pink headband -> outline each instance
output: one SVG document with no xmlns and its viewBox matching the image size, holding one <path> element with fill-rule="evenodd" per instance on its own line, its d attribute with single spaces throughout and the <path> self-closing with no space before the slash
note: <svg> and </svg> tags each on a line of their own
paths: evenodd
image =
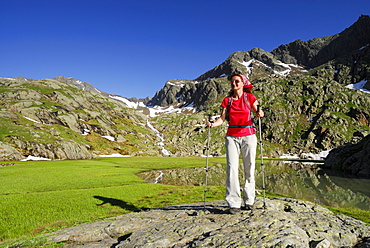
<svg viewBox="0 0 370 248">
<path fill-rule="evenodd" d="M 253 86 L 246 77 L 247 76 L 245 76 L 241 74 L 233 74 L 239 76 L 242 80 L 244 84 L 243 87 L 244 88 L 252 88 Z"/>
</svg>

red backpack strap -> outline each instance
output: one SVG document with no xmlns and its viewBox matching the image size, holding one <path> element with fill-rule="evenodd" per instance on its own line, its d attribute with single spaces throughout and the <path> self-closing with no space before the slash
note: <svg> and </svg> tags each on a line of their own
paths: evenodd
<svg viewBox="0 0 370 248">
<path fill-rule="evenodd" d="M 226 110 L 226 114 L 225 118 L 228 122 L 230 118 L 229 117 L 229 111 L 231 107 L 232 103 L 232 97 L 231 95 L 228 99 L 228 104 Z"/>
<path fill-rule="evenodd" d="M 253 110 L 252 112 L 252 107 L 249 100 L 250 98 L 248 93 L 244 93 L 244 97 L 246 104 L 250 111 L 250 112 L 249 116 L 251 121 L 252 121 L 252 127 L 254 127 L 253 118 L 252 119 L 252 114 Z"/>
<path fill-rule="evenodd" d="M 244 100 L 247 105 L 247 106 L 249 109 L 250 111 L 252 109 L 251 105 L 249 101 L 249 98 L 248 93 L 244 92 Z"/>
<path fill-rule="evenodd" d="M 232 104 L 233 98 L 232 100 L 232 96 L 230 96 L 228 100 L 228 107 L 226 108 L 230 109 Z"/>
<path fill-rule="evenodd" d="M 244 98 L 245 102 L 247 105 L 247 106 L 249 109 L 250 111 L 252 109 L 249 99 L 248 93 L 245 93 L 244 91 Z"/>
</svg>

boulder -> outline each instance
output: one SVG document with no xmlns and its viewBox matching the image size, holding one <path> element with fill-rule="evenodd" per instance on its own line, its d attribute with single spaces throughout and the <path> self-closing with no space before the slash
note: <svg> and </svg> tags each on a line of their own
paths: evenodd
<svg viewBox="0 0 370 248">
<path fill-rule="evenodd" d="M 230 215 L 225 201 L 219 201 L 207 202 L 205 208 L 203 203 L 197 203 L 165 207 L 142 212 L 137 212 L 111 218 L 103 221 L 66 228 L 47 235 L 52 242 L 69 242 L 68 247 L 159 247 L 293 247 L 369 247 L 370 226 L 358 220 L 342 215 L 336 215 L 327 209 L 309 202 L 291 199 L 279 198 L 257 198 L 254 210 L 250 211 L 242 211 L 234 215 Z"/>
<path fill-rule="evenodd" d="M 21 160 L 25 158 L 20 152 L 13 147 L 8 144 L 1 142 L 0 143 L 0 161 L 6 161 Z"/>
<path fill-rule="evenodd" d="M 334 149 L 330 151 L 325 161 L 325 167 L 335 169 L 339 169 L 351 174 L 359 176 L 370 177 L 370 134 L 369 134 L 356 144 L 348 144 Z"/>
</svg>

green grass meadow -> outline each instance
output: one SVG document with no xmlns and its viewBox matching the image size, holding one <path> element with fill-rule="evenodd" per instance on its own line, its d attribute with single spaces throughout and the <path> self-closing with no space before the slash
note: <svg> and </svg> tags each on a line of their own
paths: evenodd
<svg viewBox="0 0 370 248">
<path fill-rule="evenodd" d="M 2 162 L 2 164 L 9 163 L 9 166 L 0 167 L 0 247 L 46 247 L 50 248 L 59 246 L 62 244 L 50 244 L 44 239 L 40 239 L 39 236 L 62 228 L 91 222 L 144 209 L 195 202 L 204 202 L 204 186 L 183 186 L 156 184 L 148 183 L 136 175 L 140 172 L 152 170 L 160 170 L 178 168 L 206 167 L 206 158 L 198 157 L 126 157 L 124 158 L 99 158 L 91 160 L 37 161 L 17 162 Z M 369 211 L 349 209 L 341 209 L 329 208 L 334 212 L 348 215 L 370 223 Z M 207 201 L 224 200 L 225 186 L 207 186 Z M 208 158 L 210 167 L 216 163 L 225 164 L 225 157 Z M 278 196 L 273 194 L 266 192 L 266 196 Z"/>
<path fill-rule="evenodd" d="M 155 157 L 128 157 L 126 158 L 100 158 L 92 160 L 42 161 L 12 162 L 10 166 L 0 167 L 0 244 L 19 239 L 29 239 L 38 235 L 51 232 L 66 227 L 94 221 L 143 209 L 192 202 L 203 202 L 204 186 L 183 186 L 150 184 L 135 175 L 142 171 L 192 167 L 204 167 L 206 159 L 198 157 L 190 158 Z M 215 200 L 224 199 L 224 187 L 213 187 L 208 187 L 207 200 Z M 223 162 L 225 158 L 209 158 L 210 165 L 217 162 Z"/>
</svg>

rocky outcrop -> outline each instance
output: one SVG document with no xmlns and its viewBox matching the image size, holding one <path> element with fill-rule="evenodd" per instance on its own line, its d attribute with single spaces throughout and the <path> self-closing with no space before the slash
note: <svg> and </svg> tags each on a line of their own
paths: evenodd
<svg viewBox="0 0 370 248">
<path fill-rule="evenodd" d="M 13 140 L 13 144 L 17 147 L 17 150 L 20 155 L 19 149 L 22 153 L 22 159 L 28 156 L 47 158 L 53 160 L 63 160 L 70 159 L 68 160 L 81 159 L 91 159 L 97 156 L 90 152 L 91 148 L 88 144 L 83 145 L 70 141 L 57 141 L 51 144 L 49 143 L 40 143 L 29 141 Z M 6 159 L 5 154 L 2 160 L 20 160 L 19 157 L 10 158 Z"/>
<path fill-rule="evenodd" d="M 336 59 L 350 55 L 370 43 L 370 17 L 366 15 L 361 15 L 357 21 L 351 26 L 340 33 L 333 36 L 329 36 L 322 38 L 317 38 L 306 41 L 298 40 L 286 45 L 282 45 L 270 52 L 278 59 L 285 63 L 301 65 L 310 68 L 314 68 L 328 62 L 333 59 Z"/>
<path fill-rule="evenodd" d="M 262 127 L 262 133 L 265 155 L 272 157 L 277 157 L 283 153 L 299 154 L 303 152 L 317 154 L 324 150 L 329 150 L 349 142 L 355 143 L 365 136 L 370 133 L 369 125 L 370 121 L 370 100 L 369 93 L 354 89 L 349 89 L 333 79 L 342 71 L 336 71 L 335 66 L 329 64 L 324 67 L 313 70 L 309 73 L 289 78 L 282 77 L 260 78 L 254 82 L 254 93 L 259 100 L 265 113 L 265 117 L 261 119 Z M 208 102 L 212 104 L 210 110 L 189 116 L 174 114 L 159 116 L 152 119 L 153 124 L 166 138 L 167 143 L 175 148 L 172 154 L 181 155 L 205 155 L 205 142 L 207 138 L 207 131 L 204 125 L 208 113 L 215 116 L 219 114 L 222 97 Z M 226 132 L 227 124 L 211 129 L 211 154 L 220 156 L 225 154 L 223 138 Z M 254 123 L 258 124 L 257 118 Z M 318 75 L 326 75 L 324 77 Z M 225 82 L 225 90 L 227 87 Z"/>
<path fill-rule="evenodd" d="M 325 161 L 325 167 L 333 169 L 341 170 L 354 175 L 366 177 L 370 178 L 370 135 L 368 135 L 362 139 L 362 140 L 355 144 L 348 144 L 331 150 Z"/>
<path fill-rule="evenodd" d="M 225 94 L 229 89 L 228 85 L 221 84 L 215 79 L 211 79 L 198 82 L 199 81 L 180 80 L 172 80 L 168 81 L 162 89 L 158 91 L 148 104 L 148 106 L 159 106 L 163 107 L 173 105 L 177 107 L 186 107 L 190 106 L 195 108 L 201 111 L 207 111 L 211 107 L 216 100 L 225 95 Z"/>
<path fill-rule="evenodd" d="M 13 78 L 0 78 L 0 83 L 2 90 L 0 94 L 0 119 L 2 130 L 0 137 L 1 146 L 0 155 L 0 160 L 20 160 L 28 156 L 41 157 L 49 159 L 90 159 L 98 155 L 117 153 L 124 155 L 158 155 L 161 147 L 157 144 L 160 140 L 156 135 L 147 125 L 147 117 L 139 112 L 128 108 L 124 103 L 86 89 L 82 90 L 70 84 L 71 79 L 58 77 L 59 81 L 51 79 L 33 80 Z M 64 80 L 70 83 L 60 82 Z"/>
<path fill-rule="evenodd" d="M 203 203 L 199 203 L 165 207 L 146 211 L 127 214 L 108 220 L 67 228 L 47 235 L 52 242 L 67 242 L 66 248 L 79 247 L 154 247 L 291 247 L 333 247 L 368 247 L 370 243 L 370 226 L 358 220 L 342 215 L 336 215 L 327 209 L 309 202 L 291 199 L 265 198 L 257 198 L 254 211 L 243 211 L 235 215 L 227 214 L 227 207 L 224 201 L 207 202 L 205 209 Z"/>
<path fill-rule="evenodd" d="M 327 65 L 326 67 L 317 69 L 308 74 L 298 76 L 294 78 L 271 80 L 265 79 L 255 84 L 256 95 L 260 100 L 265 110 L 266 117 L 262 121 L 263 125 L 262 128 L 265 141 L 277 144 L 293 144 L 285 151 L 290 153 L 307 152 L 318 153 L 323 150 L 329 150 L 343 144 L 350 142 L 356 142 L 369 133 L 369 128 L 364 127 L 370 120 L 370 113 L 367 107 L 370 103 L 369 94 L 356 90 L 350 90 L 334 80 L 329 79 L 335 76 L 335 69 L 331 66 Z M 321 74 L 326 73 L 326 77 L 319 77 L 311 74 Z"/>
<path fill-rule="evenodd" d="M 96 94 L 101 94 L 105 96 L 108 96 L 108 94 L 97 89 L 92 85 L 89 83 L 78 80 L 74 78 L 68 78 L 60 75 L 56 77 L 52 79 L 54 79 L 60 82 L 62 82 L 70 84 L 80 89 L 85 91 L 89 91 Z"/>
<path fill-rule="evenodd" d="M 6 143 L 2 142 L 0 142 L 0 157 L 2 161 L 6 161 L 19 160 L 17 161 L 24 159 L 25 157 L 23 154 L 16 149 L 10 145 Z"/>
<path fill-rule="evenodd" d="M 208 71 L 194 80 L 205 80 L 211 78 L 217 78 L 229 75 L 233 73 L 239 73 L 246 74 L 253 81 L 258 78 L 263 76 L 276 74 L 289 75 L 301 74 L 303 68 L 315 68 L 330 61 L 348 57 L 354 59 L 358 59 L 352 56 L 370 44 L 370 17 L 366 15 L 362 15 L 354 24 L 342 32 L 338 34 L 321 38 L 315 38 L 307 41 L 297 40 L 288 44 L 282 45 L 270 52 L 265 51 L 259 48 L 254 48 L 249 51 L 238 51 L 229 56 L 223 63 Z"/>
<path fill-rule="evenodd" d="M 249 79 L 253 81 L 257 78 L 269 75 L 278 74 L 293 75 L 298 73 L 302 73 L 302 68 L 298 68 L 300 67 L 281 63 L 273 54 L 266 51 L 260 48 L 254 48 L 249 51 L 239 51 L 235 52 L 228 57 L 223 63 L 217 66 L 213 69 L 208 71 L 194 80 L 206 80 L 212 78 L 218 78 L 233 74 L 234 73 L 240 73 L 248 76 Z"/>
<path fill-rule="evenodd" d="M 192 81 L 170 80 L 162 90 L 158 91 L 152 103 L 161 106 L 194 106 L 199 110 L 208 111 L 201 117 L 193 116 L 192 121 L 188 121 L 183 117 L 178 115 L 169 117 L 161 116 L 152 120 L 156 126 L 165 136 L 170 137 L 171 146 L 175 147 L 180 155 L 186 154 L 190 147 L 195 147 L 190 155 L 197 155 L 201 149 L 200 142 L 203 146 L 206 139 L 204 130 L 193 126 L 196 121 L 198 127 L 205 122 L 206 115 L 210 113 L 215 116 L 220 113 L 220 103 L 229 91 L 229 85 L 226 76 L 236 72 L 247 74 L 254 86 L 254 92 L 265 112 L 265 116 L 262 120 L 262 135 L 266 155 L 275 157 L 284 153 L 318 153 L 324 150 L 329 150 L 347 143 L 356 143 L 370 132 L 369 124 L 370 120 L 370 101 L 369 94 L 356 89 L 348 89 L 359 82 L 367 89 L 370 79 L 370 41 L 370 16 L 361 16 L 357 22 L 342 32 L 336 35 L 304 41 L 298 41 L 282 46 L 270 53 L 261 49 L 255 48 L 249 51 L 238 51 L 232 54 L 226 61 Z M 224 155 L 223 143 L 225 128 L 216 128 L 212 130 L 211 146 L 213 154 Z M 176 133 L 169 131 L 173 124 L 165 121 L 177 119 L 181 124 L 181 129 L 176 129 Z M 314 68 L 308 72 L 298 66 Z M 189 138 L 183 141 L 184 136 Z"/>
</svg>

